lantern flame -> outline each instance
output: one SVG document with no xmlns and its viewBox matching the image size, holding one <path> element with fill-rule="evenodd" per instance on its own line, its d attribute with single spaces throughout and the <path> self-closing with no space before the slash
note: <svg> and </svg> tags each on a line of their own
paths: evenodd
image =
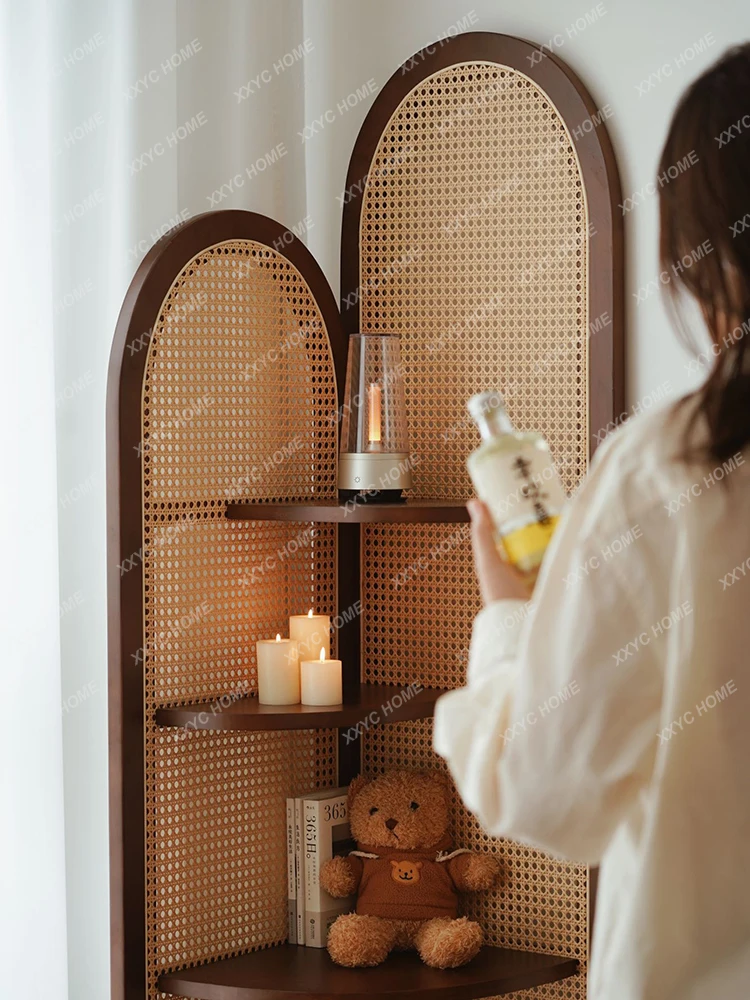
<svg viewBox="0 0 750 1000">
<path fill-rule="evenodd" d="M 321 646 L 319 659 L 322 663 L 325 659 L 325 651 L 323 647 L 322 648 Z"/>
</svg>

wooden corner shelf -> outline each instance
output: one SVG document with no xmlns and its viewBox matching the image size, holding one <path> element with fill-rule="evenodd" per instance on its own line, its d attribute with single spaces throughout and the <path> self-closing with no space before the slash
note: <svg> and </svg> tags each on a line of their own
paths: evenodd
<svg viewBox="0 0 750 1000">
<path fill-rule="evenodd" d="M 374 712 L 378 714 L 381 723 L 411 721 L 432 716 L 436 700 L 445 693 L 444 689 L 425 688 L 415 693 L 410 693 L 408 685 L 360 684 L 354 696 L 338 706 L 322 707 L 300 705 L 273 706 L 260 704 L 256 697 L 245 697 L 235 701 L 225 708 L 218 702 L 195 703 L 182 706 L 157 709 L 155 715 L 156 723 L 161 726 L 219 730 L 278 730 L 324 728 L 348 728 L 367 718 Z"/>
<path fill-rule="evenodd" d="M 231 520 L 257 520 L 351 523 L 445 523 L 468 522 L 469 518 L 465 500 L 416 499 L 402 503 L 366 504 L 342 503 L 334 499 L 302 502 L 228 503 L 225 516 Z"/>
<path fill-rule="evenodd" d="M 556 956 L 485 947 L 474 960 L 459 969 L 437 970 L 425 966 L 415 953 L 394 953 L 379 967 L 363 969 L 346 969 L 335 965 L 325 950 L 289 945 L 283 945 L 189 969 L 163 974 L 158 981 L 158 989 L 167 994 L 199 1000 L 320 1000 L 371 1000 L 376 997 L 391 1000 L 412 1000 L 418 995 L 421 1000 L 463 1000 L 508 994 L 567 978 L 578 972 L 578 960 Z"/>
</svg>

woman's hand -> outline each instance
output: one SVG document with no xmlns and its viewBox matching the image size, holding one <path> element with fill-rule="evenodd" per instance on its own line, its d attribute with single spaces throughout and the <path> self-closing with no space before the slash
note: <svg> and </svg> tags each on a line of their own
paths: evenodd
<svg viewBox="0 0 750 1000">
<path fill-rule="evenodd" d="M 502 559 L 497 550 L 493 535 L 493 524 L 490 512 L 486 505 L 478 500 L 470 500 L 467 505 L 472 522 L 472 539 L 475 567 L 483 603 L 486 605 L 501 599 L 514 599 L 529 600 L 530 590 L 521 573 L 510 564 Z"/>
</svg>

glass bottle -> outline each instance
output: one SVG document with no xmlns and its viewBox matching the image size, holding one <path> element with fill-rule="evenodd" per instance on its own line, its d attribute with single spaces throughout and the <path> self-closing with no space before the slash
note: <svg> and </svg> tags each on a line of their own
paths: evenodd
<svg viewBox="0 0 750 1000">
<path fill-rule="evenodd" d="M 482 439 L 480 446 L 468 457 L 467 466 L 478 496 L 490 508 L 495 528 L 495 539 L 500 554 L 524 574 L 530 584 L 534 583 L 547 547 L 566 501 L 565 492 L 552 462 L 548 444 L 540 433 L 516 431 L 506 411 L 502 395 L 495 390 L 474 395 L 467 403 L 469 412 L 478 426 Z"/>
</svg>

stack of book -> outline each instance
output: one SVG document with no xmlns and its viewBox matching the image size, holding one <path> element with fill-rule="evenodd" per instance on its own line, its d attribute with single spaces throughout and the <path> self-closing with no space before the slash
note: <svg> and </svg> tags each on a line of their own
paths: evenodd
<svg viewBox="0 0 750 1000">
<path fill-rule="evenodd" d="M 316 791 L 305 796 L 286 799 L 288 907 L 289 943 L 325 948 L 329 928 L 337 916 L 354 909 L 354 896 L 336 900 L 320 887 L 320 871 L 324 863 L 335 855 L 345 855 L 355 847 L 350 835 L 347 811 L 347 787 Z"/>
</svg>

